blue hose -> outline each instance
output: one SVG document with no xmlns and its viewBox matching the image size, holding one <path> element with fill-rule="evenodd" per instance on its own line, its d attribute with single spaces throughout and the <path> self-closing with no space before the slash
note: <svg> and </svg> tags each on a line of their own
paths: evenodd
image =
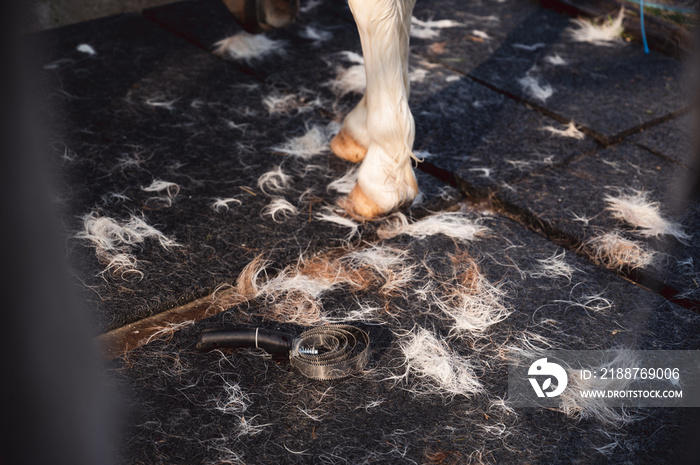
<svg viewBox="0 0 700 465">
<path fill-rule="evenodd" d="M 647 54 L 649 53 L 649 49 L 645 32 L 644 19 L 644 0 L 639 0 L 640 8 L 640 22 L 644 48 L 645 53 Z"/>
</svg>

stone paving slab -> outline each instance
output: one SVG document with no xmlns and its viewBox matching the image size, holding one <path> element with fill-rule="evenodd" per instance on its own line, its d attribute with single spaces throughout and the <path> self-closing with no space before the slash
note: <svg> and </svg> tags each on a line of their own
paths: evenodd
<svg viewBox="0 0 700 465">
<path fill-rule="evenodd" d="M 698 160 L 697 153 L 693 151 L 694 138 L 693 131 L 693 127 L 697 127 L 697 114 L 691 112 L 658 125 L 641 132 L 629 138 L 629 140 L 639 144 L 650 150 L 683 164 L 691 168 L 697 169 L 699 165 Z"/>
<path fill-rule="evenodd" d="M 430 153 L 426 160 L 452 173 L 467 182 L 476 189 L 484 191 L 506 188 L 509 183 L 530 173 L 541 171 L 597 149 L 598 145 L 593 139 L 579 132 L 576 137 L 561 134 L 567 126 L 467 78 L 461 77 L 420 104 L 414 110 L 416 125 L 416 150 Z"/>
<path fill-rule="evenodd" d="M 679 241 L 672 237 L 646 238 L 635 232 L 631 226 L 613 217 L 607 209 L 606 197 L 646 192 L 650 202 L 658 202 L 661 215 L 670 220 L 678 222 L 686 233 L 692 236 L 697 232 L 697 208 L 692 201 L 678 196 L 684 191 L 679 188 L 692 180 L 691 173 L 683 167 L 632 144 L 624 143 L 590 156 L 584 157 L 568 165 L 537 174 L 512 185 L 512 190 L 503 190 L 500 195 L 508 202 L 548 223 L 580 243 L 584 243 L 607 232 L 619 231 L 627 238 L 642 243 L 646 249 L 660 252 L 653 265 L 643 270 L 660 277 L 684 294 L 695 295 L 698 288 L 698 248 L 694 239 Z"/>
<path fill-rule="evenodd" d="M 640 463 L 674 463 L 684 450 L 676 441 L 690 422 L 690 410 L 640 410 L 641 420 L 621 429 L 609 428 L 593 420 L 578 421 L 554 410 L 534 409 L 503 410 L 493 403 L 506 394 L 506 367 L 503 358 L 492 359 L 506 344 L 517 344 L 519 334 L 541 335 L 559 347 L 586 349 L 618 347 L 692 349 L 698 346 L 700 318 L 569 253 L 563 260 L 575 268 L 572 279 L 535 277 L 540 262 L 562 251 L 552 243 L 507 220 L 493 217 L 481 219 L 492 233 L 470 244 L 460 244 L 440 235 L 418 240 L 400 236 L 382 243 L 408 251 L 410 260 L 433 270 L 427 276 L 422 270 L 405 295 L 386 299 L 372 289 L 357 295 L 341 288 L 320 299 L 326 311 L 339 317 L 357 307 L 357 301 L 388 305 L 373 324 L 358 324 L 369 331 L 374 349 L 368 372 L 344 380 L 325 382 L 306 380 L 285 362 L 249 352 L 199 354 L 192 348 L 200 330 L 244 323 L 298 332 L 304 329 L 249 317 L 268 304 L 254 301 L 178 331 L 171 339 L 154 342 L 116 361 L 112 371 L 116 381 L 129 392 L 134 411 L 125 438 L 123 463 L 150 463 L 161 460 L 171 463 L 206 463 L 229 460 L 245 463 L 359 463 L 434 462 L 437 456 L 460 462 L 475 456 L 482 463 Z M 386 377 L 402 371 L 398 348 L 403 332 L 420 326 L 445 337 L 448 321 L 413 292 L 451 272 L 450 257 L 459 248 L 476 259 L 489 280 L 507 290 L 506 302 L 515 312 L 481 337 L 447 338 L 448 346 L 473 363 L 487 392 L 468 398 L 458 395 L 447 399 L 437 393 L 414 395 L 405 390 L 415 386 L 416 377 L 397 384 Z M 571 304 L 590 292 L 612 301 L 612 308 L 598 311 L 584 310 Z M 602 455 L 593 449 L 619 440 L 614 454 Z M 236 400 L 246 403 L 245 411 L 236 409 Z M 259 427 L 239 435 L 244 425 Z"/>
<path fill-rule="evenodd" d="M 675 112 L 688 104 L 682 99 L 681 79 L 682 67 L 680 62 L 656 52 L 646 55 L 638 45 L 621 41 L 612 47 L 572 41 L 568 32 L 572 25 L 570 17 L 537 6 L 529 2 L 493 2 L 489 1 L 471 2 L 464 6 L 456 0 L 443 0 L 418 8 L 417 15 L 456 19 L 466 26 L 443 29 L 439 38 L 427 40 L 415 46 L 422 54 L 473 77 L 503 92 L 529 102 L 563 121 L 573 121 L 585 127 L 600 140 L 606 143 Z M 527 91 L 524 79 L 538 86 L 538 92 Z M 552 62 L 553 57 L 561 60 Z"/>
</svg>

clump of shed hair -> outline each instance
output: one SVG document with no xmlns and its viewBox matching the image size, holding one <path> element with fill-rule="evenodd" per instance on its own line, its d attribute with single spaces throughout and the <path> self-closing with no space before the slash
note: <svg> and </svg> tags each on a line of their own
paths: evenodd
<svg viewBox="0 0 700 465">
<path fill-rule="evenodd" d="M 367 272 L 377 277 L 376 282 L 382 282 L 378 293 L 388 296 L 400 294 L 413 282 L 416 276 L 416 265 L 407 263 L 406 252 L 391 247 L 374 245 L 370 247 L 347 254 L 342 261 L 365 276 Z"/>
<path fill-rule="evenodd" d="M 371 268 L 384 277 L 393 269 L 405 265 L 407 260 L 407 252 L 396 248 L 379 245 L 372 245 L 370 247 L 354 251 L 347 254 L 342 258 L 343 262 L 347 263 L 354 268 L 358 268 L 363 266 L 367 266 Z"/>
<path fill-rule="evenodd" d="M 241 205 L 242 203 L 241 201 L 235 198 L 215 198 L 213 203 L 211 204 L 211 208 L 215 210 L 218 213 L 229 210 L 229 204 L 234 204 Z"/>
<path fill-rule="evenodd" d="M 97 53 L 94 48 L 90 45 L 86 43 L 81 43 L 83 44 L 79 44 L 76 48 L 76 50 L 82 53 L 84 53 L 91 56 L 95 56 L 98 54 Z"/>
<path fill-rule="evenodd" d="M 465 26 L 463 24 L 453 20 L 430 20 L 422 21 L 415 17 L 411 17 L 411 21 L 410 36 L 413 37 L 423 39 L 435 39 L 439 37 L 441 29 Z"/>
<path fill-rule="evenodd" d="M 568 369 L 568 383 L 567 388 L 559 397 L 561 404 L 561 411 L 570 417 L 580 420 L 592 418 L 607 426 L 622 427 L 637 418 L 624 408 L 614 408 L 607 406 L 605 398 L 585 397 L 580 396 L 580 391 L 599 390 L 627 390 L 632 383 L 632 379 L 592 377 L 588 379 L 582 379 L 580 369 Z M 612 369 L 620 369 L 639 367 L 638 361 L 631 350 L 619 349 L 614 351 L 615 357 L 607 363 L 595 368 L 594 372 L 601 373 L 603 368 Z"/>
<path fill-rule="evenodd" d="M 245 266 L 237 278 L 234 288 L 235 288 L 236 294 L 246 300 L 253 300 L 260 292 L 259 282 L 260 276 L 266 273 L 266 269 L 269 264 L 269 261 L 263 259 L 261 253 Z"/>
<path fill-rule="evenodd" d="M 271 147 L 273 151 L 307 160 L 313 156 L 325 153 L 329 151 L 329 145 L 331 137 L 340 129 L 338 123 L 331 123 L 325 127 L 318 125 L 313 126 L 302 136 L 292 138 L 281 145 Z"/>
<path fill-rule="evenodd" d="M 554 66 L 564 66 L 568 65 L 568 61 L 563 58 L 558 54 L 554 54 L 552 55 L 548 55 L 548 56 L 544 58 L 544 62 L 550 64 Z"/>
<path fill-rule="evenodd" d="M 567 263 L 565 259 L 566 255 L 565 251 L 558 254 L 556 252 L 551 256 L 545 259 L 536 259 L 539 264 L 537 271 L 530 272 L 530 276 L 534 278 L 552 278 L 550 279 L 563 278 L 571 282 L 575 268 L 571 265 Z"/>
<path fill-rule="evenodd" d="M 270 192 L 280 192 L 288 188 L 291 180 L 292 180 L 292 176 L 285 173 L 280 165 L 273 169 L 261 175 L 258 179 L 257 184 L 262 192 L 269 195 Z"/>
<path fill-rule="evenodd" d="M 255 60 L 261 60 L 274 55 L 283 56 L 286 54 L 285 46 L 287 42 L 270 39 L 263 34 L 250 34 L 244 31 L 240 32 L 216 43 L 214 53 L 220 56 L 250 63 Z"/>
<path fill-rule="evenodd" d="M 576 128 L 576 126 L 572 120 L 565 129 L 559 129 L 552 126 L 546 126 L 541 128 L 541 130 L 546 131 L 554 135 L 557 135 L 563 137 L 571 138 L 579 140 L 584 139 L 585 134 Z"/>
<path fill-rule="evenodd" d="M 156 240 L 164 250 L 168 250 L 173 247 L 180 247 L 176 241 L 146 223 L 144 219 L 132 214 L 127 221 L 119 222 L 113 218 L 102 216 L 94 211 L 83 216 L 83 230 L 75 234 L 76 238 L 89 241 L 94 248 L 99 261 L 107 266 L 101 274 L 106 272 L 123 277 L 130 275 L 137 275 L 142 278 L 144 274 L 137 270 L 138 262 L 132 253 L 148 239 Z"/>
<path fill-rule="evenodd" d="M 451 319 L 450 334 L 462 335 L 481 336 L 493 325 L 506 319 L 512 312 L 504 305 L 502 300 L 506 293 L 501 288 L 490 283 L 480 271 L 477 263 L 469 254 L 463 251 L 459 251 L 450 256 L 453 266 L 453 279 L 441 285 L 441 293 L 434 293 L 431 303 Z"/>
<path fill-rule="evenodd" d="M 402 364 L 405 368 L 403 373 L 388 377 L 396 382 L 414 380 L 413 385 L 407 389 L 416 394 L 441 394 L 451 397 L 458 395 L 470 397 L 483 391 L 483 387 L 477 376 L 470 360 L 461 356 L 450 348 L 445 340 L 439 338 L 425 328 L 415 327 L 404 334 L 396 334 L 403 359 Z"/>
<path fill-rule="evenodd" d="M 396 213 L 377 229 L 378 236 L 382 239 L 388 239 L 402 234 L 406 234 L 416 238 L 420 239 L 437 234 L 442 234 L 449 237 L 463 241 L 472 241 L 489 230 L 486 227 L 482 226 L 476 221 L 470 219 L 460 212 L 441 212 L 426 217 L 412 223 L 409 222 L 406 216 L 402 213 Z"/>
<path fill-rule="evenodd" d="M 604 200 L 607 204 L 606 210 L 616 219 L 623 221 L 635 228 L 634 232 L 645 237 L 658 237 L 664 235 L 672 236 L 681 241 L 685 241 L 691 237 L 683 231 L 680 225 L 663 218 L 660 213 L 660 206 L 658 202 L 650 201 L 648 192 L 632 189 L 630 193 L 619 192 L 617 196 L 607 195 Z"/>
<path fill-rule="evenodd" d="M 589 239 L 585 244 L 592 254 L 592 259 L 597 263 L 613 270 L 644 268 L 650 265 L 654 262 L 655 252 L 646 248 L 642 243 L 625 238 L 618 231 L 613 231 Z"/>
<path fill-rule="evenodd" d="M 533 99 L 544 103 L 553 95 L 554 91 L 552 87 L 548 83 L 541 84 L 537 77 L 527 75 L 524 77 L 517 80 L 526 95 Z"/>
<path fill-rule="evenodd" d="M 270 216 L 275 222 L 282 222 L 278 217 L 285 219 L 290 216 L 294 216 L 298 214 L 298 209 L 284 198 L 280 197 L 277 197 L 272 199 L 270 203 L 262 209 L 262 215 Z"/>
<path fill-rule="evenodd" d="M 155 180 L 148 186 L 140 188 L 145 192 L 154 192 L 160 194 L 156 197 L 152 197 L 147 200 L 147 202 L 152 201 L 165 206 L 170 207 L 174 198 L 180 193 L 180 186 L 176 183 L 160 180 Z"/>
<path fill-rule="evenodd" d="M 518 43 L 515 43 L 511 45 L 511 46 L 516 49 L 532 52 L 538 50 L 538 49 L 546 47 L 546 44 L 542 43 L 537 43 L 530 45 Z"/>
<path fill-rule="evenodd" d="M 275 91 L 264 97 L 262 101 L 270 115 L 289 115 L 307 112 L 324 105 L 319 96 L 312 100 L 308 100 L 306 95 L 300 95 L 288 93 L 284 94 Z"/>
<path fill-rule="evenodd" d="M 333 208 L 326 206 L 314 215 L 314 218 L 320 221 L 329 222 L 345 228 L 349 228 L 349 231 L 345 238 L 349 242 L 355 235 L 359 235 L 359 224 L 346 216 L 342 216 L 335 212 Z"/>
<path fill-rule="evenodd" d="M 135 277 L 140 280 L 144 277 L 144 273 L 138 270 L 138 261 L 133 254 L 125 253 L 118 253 L 110 256 L 106 256 L 100 260 L 105 266 L 104 270 L 99 274 L 104 277 L 105 274 L 110 274 L 113 276 L 118 276 L 126 280 L 130 279 L 130 277 Z"/>
<path fill-rule="evenodd" d="M 568 30 L 569 37 L 576 42 L 582 42 L 589 43 L 600 46 L 610 46 L 622 43 L 621 38 L 624 29 L 622 25 L 625 11 L 622 7 L 618 14 L 614 19 L 610 18 L 601 24 L 596 24 L 588 20 L 582 19 L 575 19 L 571 21 L 575 27 Z"/>
<path fill-rule="evenodd" d="M 341 281 L 329 276 L 320 274 L 312 275 L 305 274 L 300 268 L 304 268 L 301 260 L 299 266 L 287 267 L 274 276 L 259 284 L 256 296 L 263 299 L 267 305 L 262 315 L 280 322 L 307 325 L 318 324 L 322 320 L 321 307 L 318 298 L 324 293 L 336 288 Z"/>
<path fill-rule="evenodd" d="M 306 39 L 313 41 L 313 46 L 320 46 L 324 42 L 330 40 L 333 36 L 332 32 L 309 25 L 299 32 L 299 36 Z"/>
</svg>

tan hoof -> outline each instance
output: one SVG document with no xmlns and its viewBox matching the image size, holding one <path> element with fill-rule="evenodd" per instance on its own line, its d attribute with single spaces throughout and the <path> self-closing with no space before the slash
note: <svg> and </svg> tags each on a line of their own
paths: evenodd
<svg viewBox="0 0 700 465">
<path fill-rule="evenodd" d="M 384 211 L 372 200 L 366 196 L 364 192 L 358 184 L 356 185 L 342 204 L 342 207 L 352 216 L 361 219 L 372 219 L 389 212 Z"/>
<path fill-rule="evenodd" d="M 365 157 L 367 153 L 367 149 L 355 141 L 355 140 L 345 129 L 341 129 L 339 133 L 331 140 L 330 147 L 334 154 L 343 159 L 356 163 L 362 161 Z"/>
</svg>

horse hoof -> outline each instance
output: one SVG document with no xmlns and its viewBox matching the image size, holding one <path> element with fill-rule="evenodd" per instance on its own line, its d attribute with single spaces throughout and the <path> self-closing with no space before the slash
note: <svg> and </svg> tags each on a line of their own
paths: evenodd
<svg viewBox="0 0 700 465">
<path fill-rule="evenodd" d="M 367 196 L 357 183 L 346 199 L 342 206 L 351 216 L 361 219 L 372 219 L 389 212 L 384 211 L 372 200 Z"/>
</svg>

